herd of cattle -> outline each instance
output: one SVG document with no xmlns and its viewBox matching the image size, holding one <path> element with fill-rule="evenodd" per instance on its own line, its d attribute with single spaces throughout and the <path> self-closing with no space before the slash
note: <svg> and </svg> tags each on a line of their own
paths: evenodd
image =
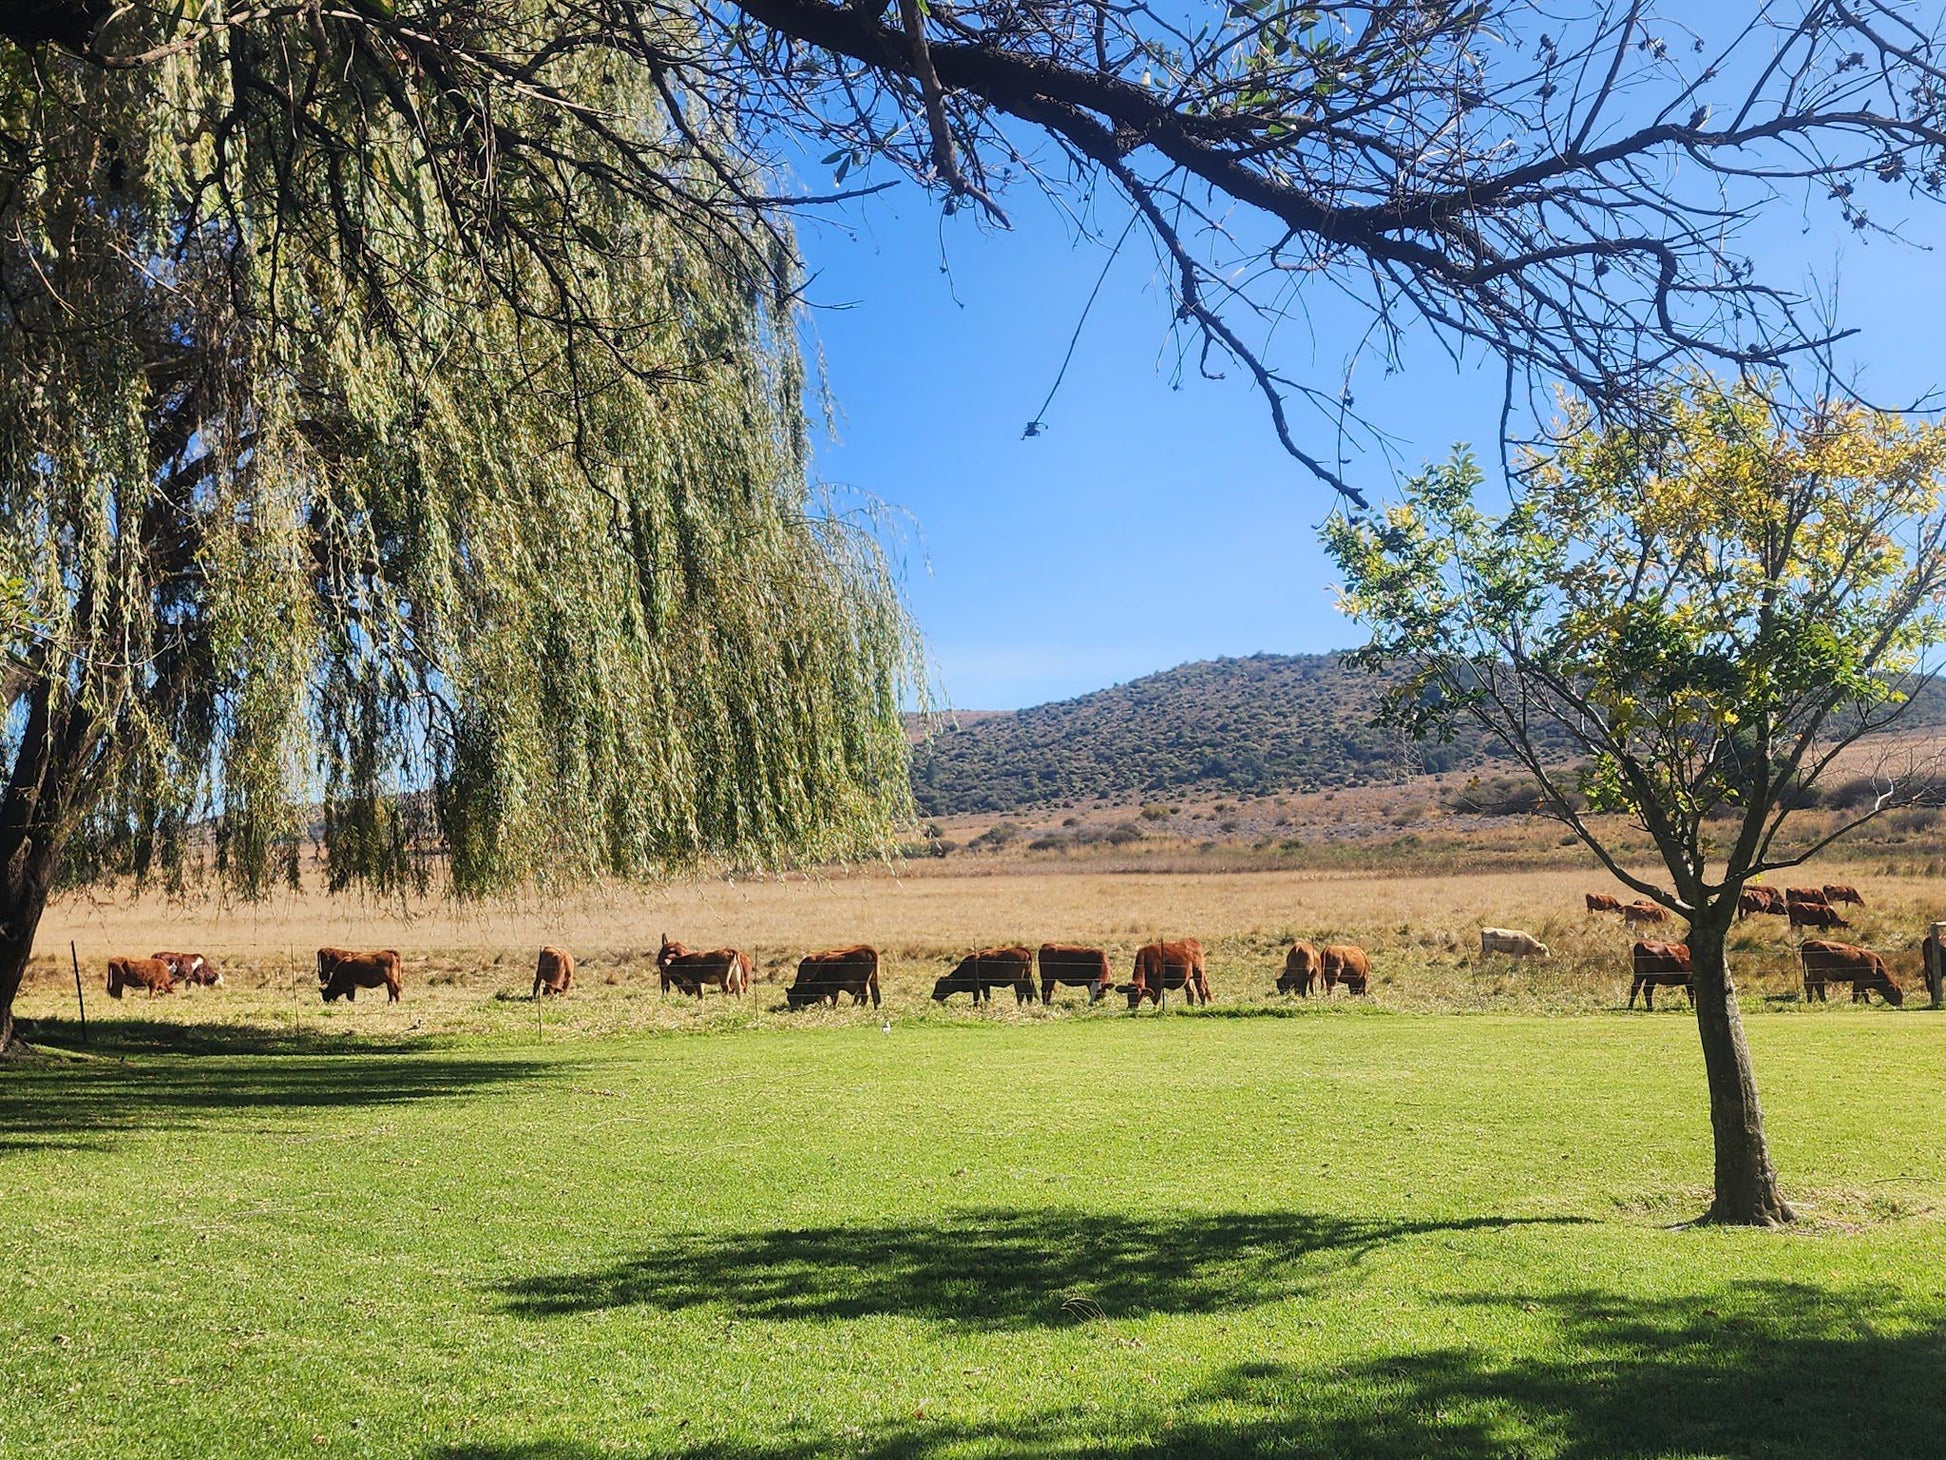
<svg viewBox="0 0 1946 1460">
<path fill-rule="evenodd" d="M 1091 1006 L 1114 991 L 1125 996 L 1130 1010 L 1178 991 L 1191 1005 L 1211 1002 L 1204 950 L 1196 939 L 1147 943 L 1137 950 L 1128 981 L 1117 983 L 1105 949 L 1072 944 L 992 947 L 974 951 L 936 982 L 931 997 L 938 1003 L 965 992 L 975 1005 L 990 1003 L 996 989 L 1011 988 L 1018 1004 L 1051 1004 L 1059 986 L 1082 988 Z M 863 944 L 805 955 L 786 991 L 787 1007 L 794 1010 L 851 996 L 854 1004 L 880 1007 L 879 953 Z M 1805 999 L 1825 1000 L 1829 983 L 1849 983 L 1855 1002 L 1876 991 L 1892 1006 L 1903 1004 L 1903 993 L 1878 954 L 1853 945 L 1810 938 L 1799 945 Z M 702 998 L 707 988 L 740 997 L 749 991 L 753 962 L 748 952 L 733 948 L 694 950 L 663 935 L 656 960 L 662 990 Z M 1296 942 L 1287 952 L 1276 990 L 1306 998 L 1316 989 L 1327 995 L 1341 985 L 1351 996 L 1368 993 L 1372 967 L 1365 949 L 1350 945 Z M 1819 888 L 1750 888 L 1740 896 L 1739 918 L 1766 913 L 1787 917 L 1792 928 L 1849 928 L 1835 905 L 1864 905 L 1854 887 L 1832 884 Z M 107 992 L 118 999 L 127 988 L 168 995 L 180 985 L 221 986 L 222 974 L 201 953 L 159 952 L 146 959 L 119 957 L 108 960 Z M 391 1003 L 402 997 L 401 958 L 396 950 L 364 952 L 321 947 L 316 967 L 319 992 L 326 1002 L 383 986 Z M 1651 1010 L 1656 987 L 1680 987 L 1693 996 L 1690 950 L 1685 943 L 1641 940 L 1632 943 L 1630 1009 L 1639 995 Z M 569 952 L 549 945 L 539 952 L 532 997 L 568 994 L 574 979 L 574 960 Z M 1481 956 L 1548 957 L 1548 945 L 1520 929 L 1482 928 Z M 1669 919 L 1667 910 L 1646 901 L 1624 904 L 1608 893 L 1586 893 L 1587 911 L 1619 913 L 1630 930 Z"/>
</svg>

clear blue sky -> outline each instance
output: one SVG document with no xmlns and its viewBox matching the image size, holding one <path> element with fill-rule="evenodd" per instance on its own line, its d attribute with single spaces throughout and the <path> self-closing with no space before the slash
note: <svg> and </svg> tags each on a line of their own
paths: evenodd
<svg viewBox="0 0 1946 1460">
<path fill-rule="evenodd" d="M 1259 652 L 1310 652 L 1355 644 L 1358 634 L 1334 612 L 1315 527 L 1329 509 L 1329 493 L 1279 450 L 1261 400 L 1240 373 L 1215 384 L 1190 375 L 1174 389 L 1165 303 L 1149 249 L 1133 240 L 1109 275 L 1039 438 L 1021 439 L 1054 380 L 1074 326 L 1106 260 L 1034 194 L 1012 194 L 1013 233 L 986 233 L 965 217 L 941 221 L 937 203 L 908 187 L 850 207 L 839 226 L 801 219 L 801 242 L 812 270 L 812 326 L 841 415 L 837 440 L 819 443 L 819 474 L 903 509 L 915 521 L 905 543 L 908 595 L 936 660 L 938 680 L 956 708 L 1010 708 L 1062 698 L 1198 658 Z M 1910 399 L 1946 380 L 1937 342 L 1946 267 L 1928 250 L 1841 237 L 1842 229 L 1781 208 L 1767 253 L 1786 283 L 1839 266 L 1843 320 L 1865 328 L 1853 355 L 1875 391 Z M 1370 373 L 1356 381 L 1357 405 L 1397 440 L 1408 468 L 1463 441 L 1497 460 L 1499 372 L 1455 365 L 1429 336 L 1410 341 L 1405 371 L 1387 382 Z M 1356 316 L 1343 312 L 1293 323 L 1277 363 L 1327 385 L 1338 380 Z M 1369 456 L 1356 480 L 1376 497 L 1389 496 L 1394 474 L 1383 459 Z M 1913 235 L 1946 237 L 1944 218 Z M 808 167 L 806 181 L 822 186 L 824 169 Z"/>
</svg>

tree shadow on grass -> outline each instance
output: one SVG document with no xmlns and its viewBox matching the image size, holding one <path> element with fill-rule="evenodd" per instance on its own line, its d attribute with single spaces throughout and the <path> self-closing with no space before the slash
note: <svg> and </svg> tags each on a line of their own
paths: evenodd
<svg viewBox="0 0 1946 1460">
<path fill-rule="evenodd" d="M 1510 1352 L 1467 1342 L 1321 1366 L 1264 1362 L 1229 1366 L 1173 1384 L 1180 1369 L 1162 1375 L 1152 1411 L 1115 1432 L 1078 1400 L 1015 1419 L 869 1419 L 844 1436 L 788 1426 L 764 1440 L 706 1440 L 600 1452 L 677 1460 L 804 1460 L 841 1453 L 873 1460 L 942 1460 L 991 1455 L 1046 1460 L 1105 1455 L 1147 1460 L 1169 1457 L 1357 1457 L 1498 1460 L 1519 1456 L 1574 1460 L 1650 1460 L 1697 1453 L 1746 1460 L 1861 1460 L 1936 1454 L 1946 1427 L 1946 1304 L 1918 1304 L 1873 1289 L 1822 1290 L 1793 1283 L 1726 1284 L 1674 1299 L 1645 1299 L 1594 1290 L 1453 1299 L 1460 1318 L 1490 1316 L 1496 1334 L 1522 1333 L 1523 1349 Z M 509 1444 L 435 1447 L 423 1460 L 593 1460 L 596 1452 L 575 1439 L 534 1438 Z M 1131 1355 L 1122 1361 L 1132 1383 L 1154 1360 Z"/>
<path fill-rule="evenodd" d="M 1072 1323 L 1080 1319 L 1246 1307 L 1296 1294 L 1319 1273 L 1303 1260 L 1319 1253 L 1354 1262 L 1375 1245 L 1433 1233 L 1579 1223 L 1585 1218 L 1473 1218 L 1443 1221 L 1370 1221 L 1302 1213 L 1229 1213 L 1139 1217 L 1063 1209 L 970 1211 L 932 1222 L 832 1226 L 744 1233 L 674 1234 L 629 1261 L 583 1272 L 532 1276 L 504 1284 L 512 1312 L 531 1318 L 631 1306 L 670 1311 L 715 1304 L 760 1319 L 845 1319 L 894 1314 L 1005 1329 Z"/>
</svg>

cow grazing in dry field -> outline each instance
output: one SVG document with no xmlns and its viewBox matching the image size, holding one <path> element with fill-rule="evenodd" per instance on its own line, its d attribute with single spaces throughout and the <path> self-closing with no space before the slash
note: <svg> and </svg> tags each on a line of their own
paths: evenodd
<svg viewBox="0 0 1946 1460">
<path fill-rule="evenodd" d="M 1792 905 L 1827 906 L 1828 902 L 1821 887 L 1797 888 L 1785 888 L 1784 893 L 1787 906 Z"/>
<path fill-rule="evenodd" d="M 1793 902 L 1788 905 L 1788 920 L 1791 928 L 1812 927 L 1821 929 L 1836 928 L 1848 928 L 1852 925 L 1826 903 Z"/>
<path fill-rule="evenodd" d="M 1855 887 L 1844 884 L 1825 884 L 1822 889 L 1826 903 L 1833 906 L 1843 903 L 1861 907 L 1865 905 L 1864 900 Z"/>
<path fill-rule="evenodd" d="M 167 962 L 158 958 L 131 958 L 111 957 L 107 963 L 106 987 L 109 996 L 120 999 L 125 989 L 142 988 L 151 996 L 175 993 L 176 974 Z"/>
<path fill-rule="evenodd" d="M 1598 913 L 1604 912 L 1619 913 L 1622 909 L 1622 904 L 1612 893 L 1584 893 L 1587 912 Z"/>
<path fill-rule="evenodd" d="M 1025 946 L 1009 946 L 977 950 L 963 958 L 953 970 L 937 980 L 931 998 L 936 1002 L 943 1002 L 955 993 L 970 993 L 975 1004 L 990 1003 L 993 988 L 1003 986 L 1013 988 L 1017 1005 L 1033 1002 L 1036 996 L 1032 978 L 1034 954 Z"/>
<path fill-rule="evenodd" d="M 574 973 L 574 959 L 566 951 L 550 946 L 540 948 L 531 997 L 538 998 L 544 995 L 565 995 L 572 985 Z"/>
<path fill-rule="evenodd" d="M 835 1007 L 841 993 L 852 993 L 855 1004 L 863 1005 L 868 995 L 874 1008 L 881 1004 L 878 972 L 880 955 L 869 945 L 856 946 L 810 954 L 801 960 L 794 983 L 786 989 L 787 1007 L 794 1010 L 825 1000 Z"/>
<path fill-rule="evenodd" d="M 1056 987 L 1065 985 L 1086 988 L 1090 1006 L 1100 1000 L 1112 985 L 1112 972 L 1108 955 L 1104 949 L 1077 945 L 1047 943 L 1040 946 L 1037 957 L 1041 983 L 1041 1002 L 1050 1005 Z"/>
<path fill-rule="evenodd" d="M 166 963 L 177 980 L 193 986 L 220 987 L 224 982 L 222 974 L 200 953 L 160 951 L 150 955 L 153 959 Z"/>
<path fill-rule="evenodd" d="M 1810 938 L 1800 946 L 1805 1000 L 1827 1001 L 1827 985 L 1834 982 L 1850 982 L 1853 1001 L 1869 1003 L 1869 994 L 1875 990 L 1893 1007 L 1903 1006 L 1903 991 L 1890 975 L 1881 956 L 1874 952 L 1852 945 Z"/>
<path fill-rule="evenodd" d="M 1525 931 L 1500 928 L 1481 928 L 1481 953 L 1483 958 L 1492 954 L 1503 954 L 1515 957 L 1549 957 L 1548 946 Z"/>
<path fill-rule="evenodd" d="M 705 986 L 718 986 L 724 994 L 741 996 L 747 989 L 750 960 L 744 952 L 731 948 L 694 952 L 679 942 L 670 940 L 663 934 L 656 962 L 665 995 L 673 985 L 681 993 L 702 999 Z"/>
<path fill-rule="evenodd" d="M 1625 925 L 1632 929 L 1644 924 L 1660 924 L 1668 921 L 1669 915 L 1667 910 L 1646 900 L 1639 899 L 1624 906 L 1621 910 Z"/>
<path fill-rule="evenodd" d="M 1320 951 L 1320 965 L 1325 991 L 1327 995 L 1339 984 L 1343 984 L 1349 994 L 1362 996 L 1368 993 L 1370 974 L 1370 960 L 1365 950 L 1355 945 L 1326 945 Z"/>
<path fill-rule="evenodd" d="M 317 952 L 317 969 L 320 992 L 325 1003 L 342 996 L 352 1003 L 359 988 L 386 987 L 389 1002 L 400 1001 L 402 984 L 400 954 L 395 950 L 362 952 L 333 948 L 320 948 Z"/>
<path fill-rule="evenodd" d="M 1787 916 L 1788 907 L 1785 897 L 1779 889 L 1760 885 L 1748 885 L 1739 893 L 1738 908 L 1738 920 L 1753 914 Z"/>
<path fill-rule="evenodd" d="M 1321 971 L 1321 960 L 1318 948 L 1306 942 L 1296 942 L 1287 953 L 1283 972 L 1278 978 L 1276 986 L 1279 992 L 1294 993 L 1301 997 L 1308 997 Z"/>
<path fill-rule="evenodd" d="M 1191 1004 L 1211 1002 L 1202 945 L 1195 939 L 1143 944 L 1136 952 L 1130 983 L 1121 986 L 1121 991 L 1127 996 L 1129 1009 L 1136 1009 L 1144 999 L 1159 1005 L 1168 990 L 1180 989 Z"/>
<path fill-rule="evenodd" d="M 1692 972 L 1690 952 L 1687 944 L 1652 941 L 1636 941 L 1632 947 L 1632 967 L 1633 977 L 1628 1006 L 1632 1010 L 1638 993 L 1642 996 L 1645 1009 L 1652 1010 L 1654 989 L 1660 986 L 1682 988 L 1693 1002 Z"/>
</svg>

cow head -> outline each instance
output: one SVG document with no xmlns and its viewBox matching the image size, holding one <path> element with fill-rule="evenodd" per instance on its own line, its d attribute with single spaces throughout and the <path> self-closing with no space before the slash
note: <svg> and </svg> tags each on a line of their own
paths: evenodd
<svg viewBox="0 0 1946 1460">
<path fill-rule="evenodd" d="M 794 985 L 786 988 L 787 1008 L 794 1010 L 809 1006 L 819 1001 L 822 996 L 820 991 L 812 988 L 800 988 Z"/>
<path fill-rule="evenodd" d="M 936 982 L 931 998 L 936 1002 L 942 1002 L 953 993 L 969 986 L 959 978 L 958 969 L 953 972 L 940 977 Z"/>
</svg>

